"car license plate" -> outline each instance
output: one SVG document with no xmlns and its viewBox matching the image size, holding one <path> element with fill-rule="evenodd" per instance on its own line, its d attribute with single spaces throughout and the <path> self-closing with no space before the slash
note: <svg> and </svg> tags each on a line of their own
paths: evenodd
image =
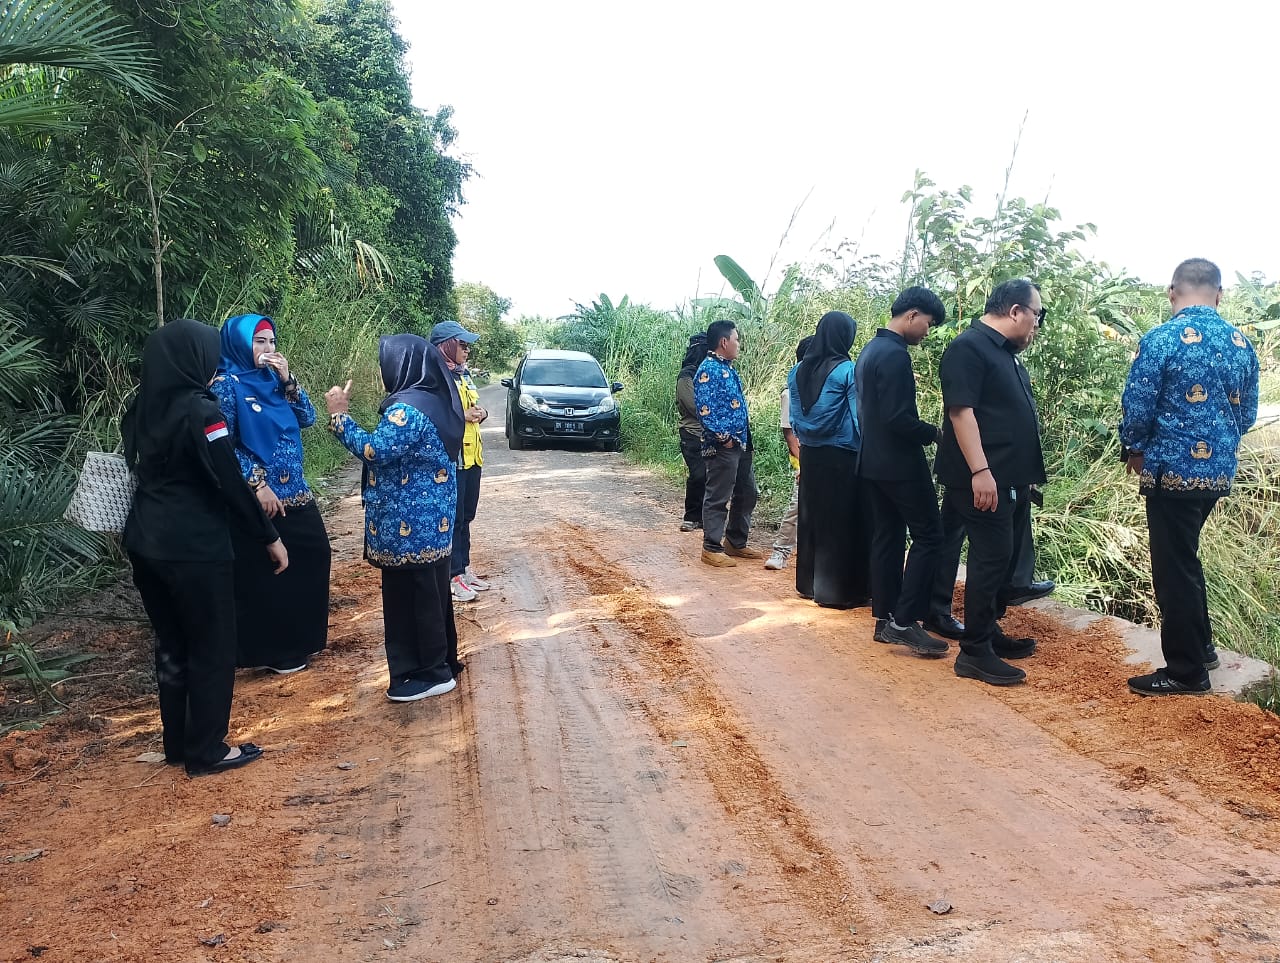
<svg viewBox="0 0 1280 963">
<path fill-rule="evenodd" d="M 583 433 L 585 425 L 581 422 L 569 421 L 556 421 L 554 424 L 554 430 L 559 432 L 572 433 Z"/>
</svg>

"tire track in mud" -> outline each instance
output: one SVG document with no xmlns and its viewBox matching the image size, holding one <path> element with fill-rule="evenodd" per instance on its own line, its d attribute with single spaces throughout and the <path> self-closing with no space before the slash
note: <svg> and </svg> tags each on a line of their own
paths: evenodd
<svg viewBox="0 0 1280 963">
<path fill-rule="evenodd" d="M 807 905 L 819 920 L 849 915 L 855 906 L 858 918 L 884 921 L 885 888 L 864 877 L 852 879 L 843 861 L 833 853 L 753 745 L 740 719 L 699 669 L 689 649 L 693 643 L 675 628 L 672 615 L 664 606 L 591 547 L 592 535 L 570 524 L 571 540 L 577 548 L 567 561 L 589 590 L 593 601 L 622 632 L 630 656 L 661 684 L 647 681 L 615 658 L 610 669 L 622 676 L 629 691 L 625 701 L 629 711 L 642 716 L 664 742 L 686 742 L 682 753 L 699 757 L 700 767 L 726 814 L 765 853 L 787 883 L 789 902 Z M 855 854 L 861 870 L 866 858 Z"/>
</svg>

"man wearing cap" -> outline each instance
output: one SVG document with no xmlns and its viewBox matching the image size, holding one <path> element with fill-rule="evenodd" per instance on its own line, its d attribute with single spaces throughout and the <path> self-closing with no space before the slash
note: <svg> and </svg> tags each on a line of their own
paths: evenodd
<svg viewBox="0 0 1280 963">
<path fill-rule="evenodd" d="M 431 330 L 430 341 L 440 352 L 453 375 L 456 388 L 460 397 L 465 420 L 463 440 L 456 471 L 457 491 L 450 573 L 452 594 L 455 600 L 461 602 L 474 601 L 478 592 L 489 589 L 489 583 L 475 575 L 470 564 L 470 525 L 477 513 L 482 467 L 482 443 L 480 425 L 488 416 L 488 411 L 479 405 L 478 391 L 466 366 L 472 346 L 480 338 L 455 321 L 438 322 Z"/>
</svg>

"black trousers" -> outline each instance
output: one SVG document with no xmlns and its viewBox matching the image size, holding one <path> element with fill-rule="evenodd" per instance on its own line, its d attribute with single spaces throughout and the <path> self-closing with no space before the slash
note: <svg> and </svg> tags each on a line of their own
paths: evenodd
<svg viewBox="0 0 1280 963">
<path fill-rule="evenodd" d="M 447 681 L 461 670 L 457 652 L 457 638 L 450 587 L 450 558 L 446 557 L 421 568 L 387 568 L 382 570 L 382 589 L 384 620 L 384 640 L 391 687 L 413 678 L 433 684 Z"/>
<path fill-rule="evenodd" d="M 944 497 L 941 508 L 942 539 L 929 602 L 929 613 L 941 616 L 950 616 L 954 591 L 965 535 L 963 520 Z M 1011 572 L 1007 587 L 1026 587 L 1034 581 L 1035 553 L 1030 510 L 1014 535 L 1014 557 L 1011 563 Z"/>
<path fill-rule="evenodd" d="M 1012 489 L 1000 486 L 996 511 L 979 511 L 974 507 L 972 490 L 947 488 L 943 497 L 962 522 L 969 548 L 965 593 L 965 631 L 960 640 L 961 650 L 972 655 L 992 654 L 992 638 L 997 629 L 997 618 L 1004 613 L 998 592 L 1009 582 L 1014 558 L 1015 532 L 1028 521 L 1030 505 L 1027 487 Z"/>
<path fill-rule="evenodd" d="M 1151 495 L 1146 498 L 1153 585 L 1161 616 L 1161 640 L 1168 676 L 1188 684 L 1203 684 L 1209 677 L 1204 665 L 1206 649 L 1213 645 L 1203 570 L 1198 555 L 1201 530 L 1217 502 L 1217 497 L 1166 497 Z"/>
<path fill-rule="evenodd" d="M 470 564 L 470 526 L 477 513 L 482 471 L 482 466 L 476 465 L 469 468 L 456 470 L 457 491 L 450 571 L 450 577 L 462 574 Z"/>
<path fill-rule="evenodd" d="M 706 460 L 702 454 L 702 442 L 700 437 L 691 437 L 681 430 L 679 437 L 681 453 L 688 470 L 685 486 L 684 512 L 683 521 L 701 524 L 702 520 L 707 469 Z"/>
<path fill-rule="evenodd" d="M 748 541 L 753 513 L 758 499 L 758 491 L 754 477 L 752 452 L 736 446 L 731 449 L 717 449 L 715 455 L 706 459 L 706 482 L 702 512 L 704 537 L 703 546 L 708 552 L 723 552 L 722 541 L 726 540 L 736 548 L 745 548 Z"/>
<path fill-rule="evenodd" d="M 233 562 L 192 562 L 151 560 L 130 552 L 134 581 L 155 634 L 155 663 L 166 760 L 195 768 L 213 765 L 230 751 L 226 741 L 232 699 L 236 656 L 236 615 Z"/>
<path fill-rule="evenodd" d="M 943 544 L 943 531 L 936 491 L 931 479 L 919 480 L 863 480 L 862 489 L 869 499 L 874 525 L 871 554 L 871 589 L 873 614 L 877 619 L 893 616 L 900 625 L 922 620 L 928 614 L 935 573 Z M 912 536 L 904 570 L 903 558 L 908 530 Z"/>
</svg>

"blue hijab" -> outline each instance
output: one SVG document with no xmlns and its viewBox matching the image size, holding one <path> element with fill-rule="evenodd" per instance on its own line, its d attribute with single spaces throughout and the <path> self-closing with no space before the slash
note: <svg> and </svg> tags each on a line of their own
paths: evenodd
<svg viewBox="0 0 1280 963">
<path fill-rule="evenodd" d="M 218 373 L 235 377 L 229 381 L 235 395 L 239 447 L 246 449 L 260 464 L 269 465 L 282 437 L 290 433 L 297 435 L 300 446 L 300 430 L 297 417 L 287 401 L 279 378 L 271 368 L 255 366 L 252 345 L 255 331 L 262 322 L 269 324 L 274 334 L 274 321 L 257 313 L 230 317 L 221 328 L 221 354 Z"/>
</svg>

